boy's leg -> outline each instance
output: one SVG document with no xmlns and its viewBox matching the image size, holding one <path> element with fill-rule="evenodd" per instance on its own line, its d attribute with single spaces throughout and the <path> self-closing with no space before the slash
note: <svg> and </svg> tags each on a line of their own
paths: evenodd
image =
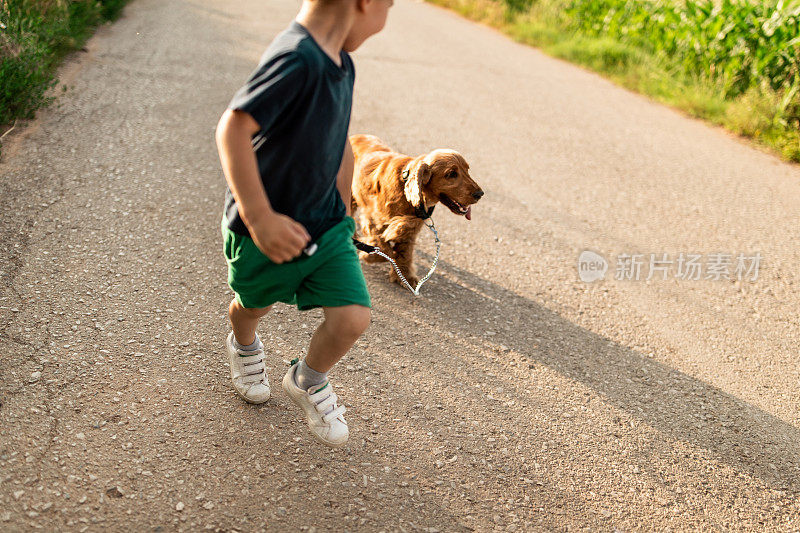
<svg viewBox="0 0 800 533">
<path fill-rule="evenodd" d="M 312 337 L 306 359 L 300 361 L 294 377 L 296 384 L 304 390 L 308 388 L 325 382 L 329 371 L 353 345 L 370 324 L 370 309 L 360 305 L 347 305 L 335 307 L 323 307 L 325 318 Z"/>
<path fill-rule="evenodd" d="M 291 399 L 304 410 L 312 433 L 323 442 L 331 446 L 341 446 L 347 441 L 349 433 L 344 415 L 345 407 L 338 404 L 338 398 L 327 378 L 327 373 L 353 345 L 358 338 L 369 326 L 371 313 L 371 302 L 357 253 L 351 239 L 356 224 L 351 216 L 346 218 L 329 230 L 318 239 L 319 248 L 315 254 L 299 265 L 305 276 L 296 293 L 297 309 L 306 310 L 322 306 L 326 318 L 313 335 L 306 359 L 290 367 L 283 379 L 283 387 Z"/>
<path fill-rule="evenodd" d="M 247 402 L 257 404 L 267 401 L 270 395 L 270 390 L 264 358 L 264 349 L 255 332 L 256 327 L 260 318 L 267 314 L 271 307 L 252 309 L 245 308 L 234 298 L 229 307 L 229 317 L 233 330 L 226 340 L 232 382 L 237 393 Z"/>
<path fill-rule="evenodd" d="M 249 346 L 256 342 L 256 328 L 260 319 L 268 313 L 272 306 L 264 308 L 244 308 L 234 297 L 229 307 L 229 319 L 231 323 L 235 339 L 242 346 Z"/>
<path fill-rule="evenodd" d="M 353 345 L 358 338 L 368 327 L 370 320 L 370 308 L 359 305 L 346 305 L 334 307 L 323 307 L 325 319 L 313 335 L 308 355 L 305 360 L 291 367 L 283 378 L 283 387 L 292 400 L 304 410 L 312 433 L 320 440 L 330 446 L 336 447 L 344 445 L 349 436 L 347 424 L 343 416 L 345 410 L 344 406 L 338 404 L 338 399 L 327 379 L 327 373 L 333 366 Z"/>
<path fill-rule="evenodd" d="M 361 305 L 348 305 L 339 307 L 323 307 L 325 318 L 312 337 L 305 363 L 317 372 L 326 373 L 345 355 L 369 326 L 371 313 L 369 308 Z"/>
</svg>

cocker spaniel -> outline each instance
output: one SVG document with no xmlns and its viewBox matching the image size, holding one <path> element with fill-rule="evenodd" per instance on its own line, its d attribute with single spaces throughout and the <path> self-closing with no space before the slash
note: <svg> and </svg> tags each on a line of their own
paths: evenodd
<svg viewBox="0 0 800 533">
<path fill-rule="evenodd" d="M 394 152 L 377 137 L 370 135 L 352 135 L 350 139 L 355 159 L 351 206 L 354 214 L 358 210 L 358 219 L 362 242 L 381 248 L 382 252 L 393 258 L 410 285 L 414 288 L 418 282 L 413 261 L 413 254 L 416 237 L 439 201 L 453 213 L 471 219 L 471 206 L 483 196 L 484 192 L 469 175 L 469 166 L 463 156 L 454 150 L 438 149 L 416 158 Z M 384 261 L 379 255 L 359 252 L 361 259 L 369 263 Z M 390 280 L 401 284 L 395 270 L 390 268 Z"/>
</svg>

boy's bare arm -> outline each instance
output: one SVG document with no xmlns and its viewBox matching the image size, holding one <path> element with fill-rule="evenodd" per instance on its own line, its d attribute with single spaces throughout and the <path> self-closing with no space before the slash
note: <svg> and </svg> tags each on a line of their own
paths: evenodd
<svg viewBox="0 0 800 533">
<path fill-rule="evenodd" d="M 249 231 L 254 242 L 263 253 L 276 263 L 281 263 L 291 260 L 302 252 L 310 238 L 305 228 L 291 218 L 276 212 L 272 209 L 260 178 L 256 158 L 252 148 L 251 139 L 261 128 L 251 115 L 242 111 L 226 110 L 219 122 L 216 132 L 216 140 L 222 166 L 227 182 L 236 202 L 242 219 Z"/>
<path fill-rule="evenodd" d="M 337 177 L 337 187 L 339 191 L 346 208 L 346 214 L 352 217 L 351 208 L 352 183 L 354 170 L 354 156 L 349 139 L 347 139 L 345 146 L 341 165 Z"/>
</svg>

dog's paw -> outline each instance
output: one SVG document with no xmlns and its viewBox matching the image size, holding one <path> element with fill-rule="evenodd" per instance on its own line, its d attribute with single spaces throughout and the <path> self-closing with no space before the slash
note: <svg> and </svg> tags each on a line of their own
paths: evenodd
<svg viewBox="0 0 800 533">
<path fill-rule="evenodd" d="M 359 251 L 359 257 L 363 262 L 368 263 L 377 263 L 385 261 L 385 259 L 377 254 L 370 254 L 366 252 Z"/>
<path fill-rule="evenodd" d="M 399 277 L 394 269 L 392 269 L 389 276 L 391 281 L 405 287 L 405 286 Z M 412 288 L 416 288 L 416 286 L 419 280 L 416 276 L 408 275 L 404 275 L 406 280 Z"/>
</svg>

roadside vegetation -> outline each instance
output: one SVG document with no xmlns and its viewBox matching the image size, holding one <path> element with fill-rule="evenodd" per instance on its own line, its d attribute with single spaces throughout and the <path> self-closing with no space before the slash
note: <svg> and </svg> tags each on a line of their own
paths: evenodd
<svg viewBox="0 0 800 533">
<path fill-rule="evenodd" d="M 97 25 L 108 20 L 112 20 L 119 16 L 126 0 L 0 0 L 0 133 L 6 131 L 16 120 L 33 117 L 36 110 L 48 104 L 51 99 L 48 92 L 54 85 L 56 67 L 66 54 L 81 47 Z"/>
<path fill-rule="evenodd" d="M 582 65 L 604 74 L 621 85 L 643 93 L 772 148 L 788 160 L 800 162 L 800 1 L 692 0 L 428 0 L 455 10 L 470 18 L 499 28 L 519 41 L 539 47 L 550 54 Z"/>
</svg>

